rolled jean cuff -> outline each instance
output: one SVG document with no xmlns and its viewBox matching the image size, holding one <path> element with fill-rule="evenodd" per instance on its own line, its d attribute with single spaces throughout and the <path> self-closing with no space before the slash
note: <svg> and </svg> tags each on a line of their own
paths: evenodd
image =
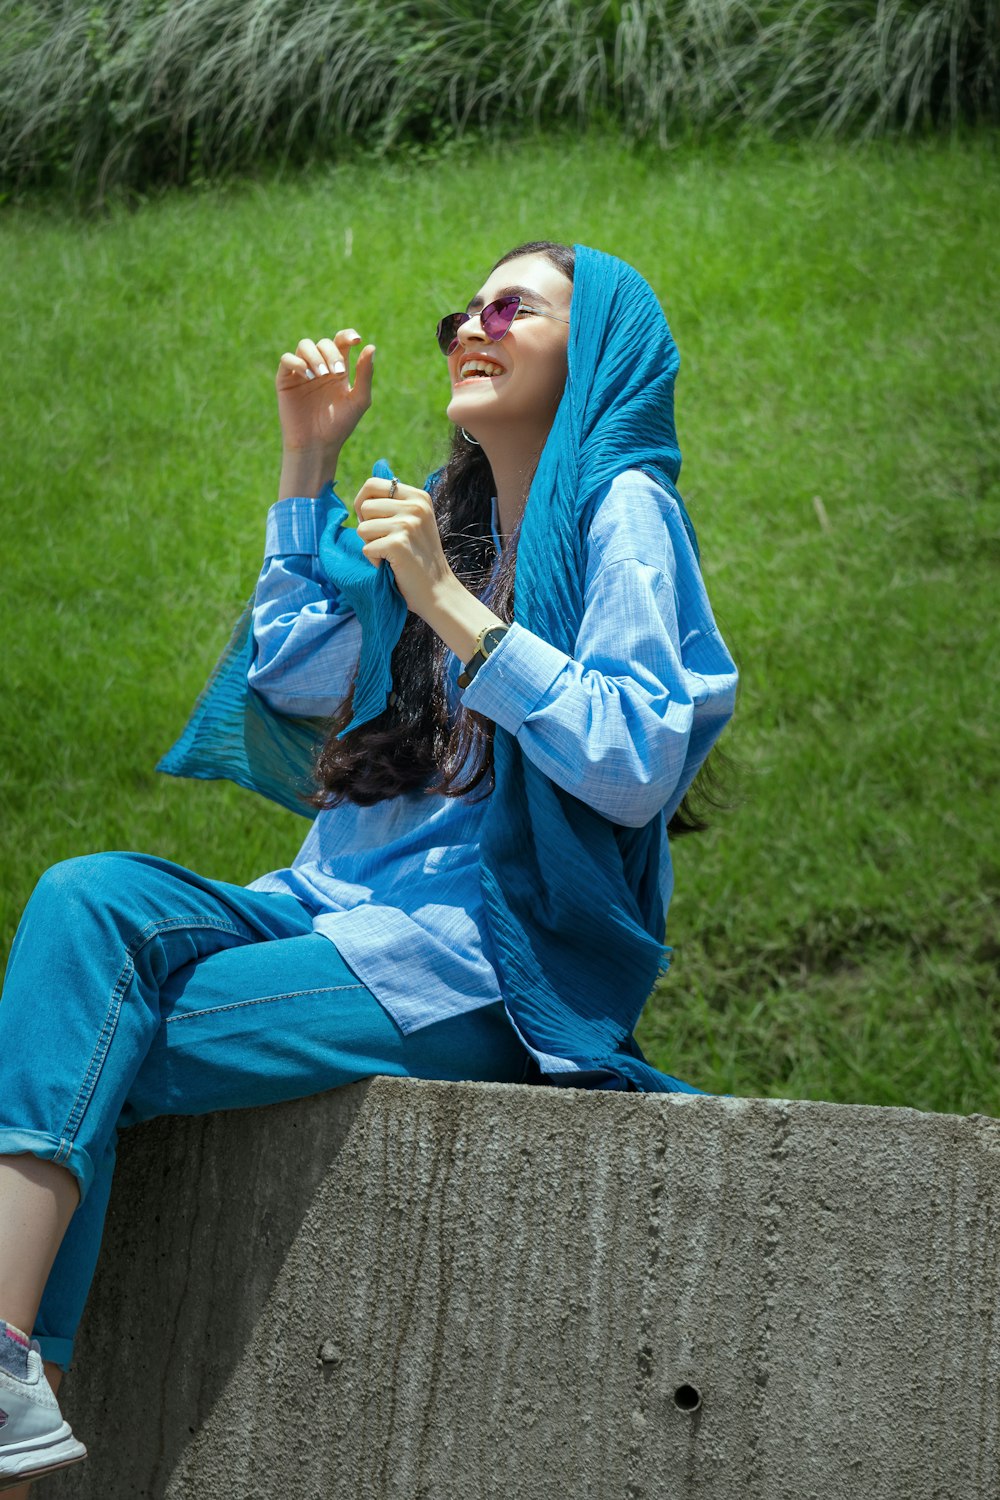
<svg viewBox="0 0 1000 1500">
<path fill-rule="evenodd" d="M 73 1357 L 74 1339 L 35 1334 L 33 1336 L 39 1345 L 42 1361 L 54 1363 L 66 1373 Z"/>
<path fill-rule="evenodd" d="M 76 1144 L 64 1138 L 58 1138 L 41 1132 L 0 1125 L 0 1155 L 32 1154 L 41 1159 L 52 1161 L 68 1169 L 78 1181 L 82 1203 L 85 1198 L 94 1178 L 94 1166 L 88 1153 Z"/>
</svg>

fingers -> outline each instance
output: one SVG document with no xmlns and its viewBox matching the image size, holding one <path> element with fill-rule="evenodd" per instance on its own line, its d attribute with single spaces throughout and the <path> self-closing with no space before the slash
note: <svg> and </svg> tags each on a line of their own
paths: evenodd
<svg viewBox="0 0 1000 1500">
<path fill-rule="evenodd" d="M 294 354 L 286 351 L 279 363 L 279 375 L 294 380 L 309 380 L 331 376 L 348 383 L 348 360 L 350 348 L 361 343 L 361 335 L 354 329 L 342 329 L 332 338 L 322 338 L 318 341 L 300 339 Z M 366 393 L 370 398 L 371 382 L 371 358 L 374 353 L 374 346 L 366 346 L 361 359 L 367 355 L 362 382 Z"/>
<path fill-rule="evenodd" d="M 279 364 L 276 379 L 279 388 L 289 387 L 316 379 L 319 367 L 326 371 L 327 367 L 319 355 L 315 345 L 305 341 L 300 341 L 295 354 L 287 352 L 282 355 Z"/>
<path fill-rule="evenodd" d="M 431 522 L 437 524 L 432 502 L 427 492 L 406 485 L 398 485 L 395 494 L 390 497 L 388 491 L 391 482 L 374 478 L 367 481 L 355 498 L 354 508 L 358 523 L 358 532 L 366 541 L 384 535 L 395 527 L 407 531 L 420 532 Z"/>
<path fill-rule="evenodd" d="M 304 339 L 299 342 L 296 352 L 307 364 L 307 378 L 319 378 L 334 374 L 342 376 L 345 372 L 346 368 L 331 340 L 325 339 L 320 341 L 326 346 L 325 352 L 321 352 L 319 346 L 311 340 Z"/>
<path fill-rule="evenodd" d="M 280 358 L 277 376 L 279 384 L 286 382 L 292 383 L 297 377 L 303 380 L 312 376 L 305 361 L 298 355 L 286 352 Z"/>
<path fill-rule="evenodd" d="M 349 351 L 352 347 L 361 343 L 361 337 L 356 329 L 351 328 L 346 330 L 340 330 L 332 340 L 321 341 L 330 346 L 330 353 L 334 362 L 341 361 L 347 367 Z"/>
<path fill-rule="evenodd" d="M 348 373 L 348 355 L 350 346 L 354 343 L 360 342 L 360 335 L 353 330 L 341 331 L 333 338 L 321 338 L 317 344 L 317 350 L 324 364 L 315 372 L 320 376 L 325 372 L 338 377 L 346 377 Z"/>
<path fill-rule="evenodd" d="M 395 481 L 395 491 L 390 495 L 393 481 L 371 477 L 362 486 L 355 497 L 354 510 L 359 519 L 390 518 L 408 512 L 419 518 L 423 511 L 433 515 L 433 504 L 427 492 Z"/>
<path fill-rule="evenodd" d="M 358 357 L 355 370 L 354 390 L 367 405 L 371 404 L 372 396 L 373 374 L 376 349 L 374 345 L 366 345 Z"/>
</svg>

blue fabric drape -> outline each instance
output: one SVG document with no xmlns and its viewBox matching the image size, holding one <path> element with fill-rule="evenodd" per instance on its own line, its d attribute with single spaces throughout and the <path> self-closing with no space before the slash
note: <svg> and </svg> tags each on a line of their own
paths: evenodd
<svg viewBox="0 0 1000 1500">
<path fill-rule="evenodd" d="M 650 991 L 669 963 L 657 877 L 663 817 L 658 815 L 643 829 L 617 827 L 558 787 L 530 762 L 513 737 L 498 729 L 494 741 L 496 784 L 481 834 L 481 875 L 508 1013 L 544 1072 L 557 1082 L 579 1086 L 582 1074 L 609 1073 L 629 1086 L 646 1091 L 694 1091 L 645 1062 L 631 1035 Z M 529 493 L 518 549 L 514 613 L 517 620 L 572 656 L 584 600 L 586 540 L 598 495 L 616 474 L 630 468 L 642 469 L 676 497 L 690 535 L 694 534 L 675 487 L 681 461 L 673 419 L 673 390 L 680 357 L 653 291 L 636 271 L 618 259 L 577 244 L 570 323 L 568 380 Z"/>
<path fill-rule="evenodd" d="M 662 815 L 640 830 L 614 825 L 547 778 L 524 754 L 516 739 L 498 725 L 494 734 L 495 788 L 481 826 L 480 873 L 502 993 L 512 1022 L 548 1080 L 578 1087 L 621 1087 L 660 1092 L 702 1092 L 648 1064 L 632 1034 L 650 991 L 669 965 L 658 879 Z M 681 461 L 674 424 L 672 395 L 680 357 L 654 292 L 636 270 L 614 257 L 577 244 L 570 322 L 567 383 L 530 490 L 518 546 L 514 619 L 572 657 L 584 604 L 586 541 L 597 499 L 613 478 L 626 469 L 641 469 L 674 495 L 697 557 L 696 535 L 675 487 Z M 246 685 L 251 649 L 246 613 L 182 736 L 158 767 L 172 774 L 229 777 L 299 811 L 320 725 L 273 714 Z M 331 584 L 362 621 L 362 645 L 350 732 L 383 711 L 392 686 L 389 658 L 405 623 L 406 608 L 388 567 L 373 568 L 362 555 L 360 538 L 334 512 L 320 540 L 320 562 Z M 389 478 L 390 468 L 381 460 L 374 472 Z"/>
<path fill-rule="evenodd" d="M 156 770 L 174 776 L 205 780 L 228 779 L 310 819 L 317 811 L 305 799 L 317 789 L 312 774 L 313 761 L 324 739 L 324 721 L 276 714 L 248 684 L 248 674 L 253 658 L 253 595 L 235 624 L 228 642 L 179 737 L 157 764 Z"/>
</svg>

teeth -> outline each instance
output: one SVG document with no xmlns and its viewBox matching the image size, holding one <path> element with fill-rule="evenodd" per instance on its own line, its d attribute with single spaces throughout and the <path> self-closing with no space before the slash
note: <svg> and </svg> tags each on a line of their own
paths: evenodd
<svg viewBox="0 0 1000 1500">
<path fill-rule="evenodd" d="M 502 372 L 502 367 L 491 362 L 479 361 L 470 361 L 463 366 L 462 373 L 463 378 L 476 374 L 484 375 L 492 378 Z"/>
</svg>

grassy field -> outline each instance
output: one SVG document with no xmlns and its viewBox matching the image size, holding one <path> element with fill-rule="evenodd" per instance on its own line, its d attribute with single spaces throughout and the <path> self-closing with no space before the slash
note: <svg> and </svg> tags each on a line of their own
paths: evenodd
<svg viewBox="0 0 1000 1500">
<path fill-rule="evenodd" d="M 306 825 L 235 787 L 158 778 L 152 766 L 179 730 L 254 580 L 280 458 L 272 381 L 278 355 L 301 338 L 352 324 L 378 345 L 375 404 L 343 458 L 342 485 L 351 496 L 380 454 L 417 484 L 445 453 L 447 382 L 432 336 L 436 317 L 472 296 L 496 256 L 519 240 L 544 236 L 593 244 L 634 262 L 660 293 L 682 354 L 676 417 L 685 460 L 680 484 L 700 535 L 709 594 L 743 676 L 737 714 L 724 742 L 741 764 L 740 804 L 707 834 L 676 843 L 672 973 L 647 1006 L 637 1036 L 655 1063 L 710 1090 L 1000 1114 L 997 807 L 998 313 L 996 137 L 862 148 L 770 146 L 658 153 L 593 136 L 455 152 L 415 168 L 358 162 L 303 179 L 168 196 L 137 211 L 76 223 L 40 206 L 0 216 L 7 369 L 0 442 L 4 536 L 0 924 L 6 946 L 37 875 L 53 861 L 96 849 L 140 848 L 239 883 L 292 858 Z"/>
</svg>

